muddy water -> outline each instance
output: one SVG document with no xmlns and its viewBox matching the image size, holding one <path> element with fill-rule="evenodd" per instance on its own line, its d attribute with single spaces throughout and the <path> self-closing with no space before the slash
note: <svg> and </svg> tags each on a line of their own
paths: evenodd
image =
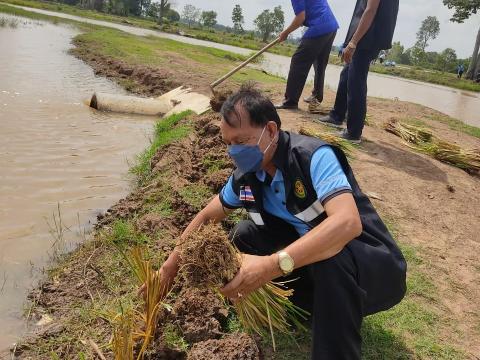
<svg viewBox="0 0 480 360">
<path fill-rule="evenodd" d="M 430 107 L 462 121 L 468 124 L 480 127 L 480 93 L 465 91 L 437 85 L 373 73 L 369 73 L 368 83 L 370 96 L 408 101 Z M 242 54 L 250 54 L 251 50 L 241 48 L 233 46 L 215 43 L 152 30 L 138 28 L 130 26 L 89 19 L 55 12 L 29 8 L 25 9 L 42 13 L 110 27 L 141 36 L 153 35 L 193 44 L 213 47 Z M 291 58 L 267 53 L 261 67 L 271 73 L 285 77 L 288 73 Z M 329 87 L 336 91 L 341 67 L 330 64 L 327 68 L 325 80 Z M 312 80 L 312 72 L 309 79 Z"/>
<path fill-rule="evenodd" d="M 67 53 L 71 39 L 78 31 L 73 28 L 29 21 L 25 24 L 21 22 L 17 28 L 0 28 L 0 261 L 0 350 L 14 342 L 25 330 L 21 317 L 26 291 L 39 276 L 38 268 L 44 267 L 53 251 L 53 240 L 48 223 L 54 227 L 52 215 L 60 204 L 61 217 L 64 227 L 64 239 L 68 246 L 82 240 L 83 229 L 88 230 L 98 212 L 104 210 L 128 192 L 127 161 L 146 146 L 153 119 L 100 113 L 89 108 L 83 102 L 96 90 L 114 93 L 124 93 L 119 87 L 105 79 L 95 77 L 91 68 Z"/>
</svg>

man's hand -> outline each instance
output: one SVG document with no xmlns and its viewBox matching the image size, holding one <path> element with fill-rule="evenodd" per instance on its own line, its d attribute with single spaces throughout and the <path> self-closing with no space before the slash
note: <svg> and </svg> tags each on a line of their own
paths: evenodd
<svg viewBox="0 0 480 360">
<path fill-rule="evenodd" d="M 247 295 L 266 284 L 268 282 L 282 275 L 282 273 L 278 265 L 278 255 L 274 254 L 269 256 L 257 256 L 245 254 L 242 254 L 242 264 L 240 269 L 236 276 L 224 287 L 220 290 L 223 295 L 229 298 L 233 301 L 237 301 L 242 297 Z"/>
<path fill-rule="evenodd" d="M 351 63 L 352 59 L 356 49 L 357 48 L 353 46 L 349 43 L 343 51 L 342 54 L 342 61 L 343 61 L 348 64 Z"/>
<path fill-rule="evenodd" d="M 289 31 L 285 30 L 281 32 L 279 36 L 279 42 L 281 42 L 285 41 L 288 37 L 290 33 Z"/>
<path fill-rule="evenodd" d="M 179 266 L 179 252 L 174 249 L 168 258 L 161 267 L 155 274 L 155 276 L 160 276 L 161 278 L 162 289 L 161 290 L 161 296 L 162 298 L 167 295 L 171 288 L 174 280 L 177 274 Z M 146 284 L 144 283 L 138 290 L 138 294 L 145 297 Z"/>
</svg>

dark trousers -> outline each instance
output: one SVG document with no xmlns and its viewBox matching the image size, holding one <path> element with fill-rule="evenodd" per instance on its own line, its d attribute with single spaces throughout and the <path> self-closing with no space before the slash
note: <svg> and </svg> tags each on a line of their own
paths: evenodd
<svg viewBox="0 0 480 360">
<path fill-rule="evenodd" d="M 350 251 L 347 247 L 338 254 L 332 258 L 297 269 L 290 276 L 278 280 L 298 279 L 286 285 L 294 289 L 293 302 L 311 313 L 312 317 L 312 329 L 313 339 L 311 360 L 350 360 L 361 359 L 361 339 L 360 330 L 362 322 L 365 293 L 357 284 L 357 269 Z M 256 255 L 269 255 L 284 248 L 298 239 L 299 235 L 288 226 L 269 230 L 257 227 L 252 221 L 246 220 L 241 222 L 232 230 L 231 237 L 234 243 L 241 252 Z"/>
<path fill-rule="evenodd" d="M 315 74 L 314 83 L 314 88 L 312 93 L 320 103 L 323 99 L 325 72 L 326 67 L 328 63 L 329 56 L 336 33 L 336 31 L 318 37 L 302 39 L 300 44 L 292 57 L 290 67 L 285 95 L 284 105 L 297 105 L 306 82 L 310 68 L 314 65 Z"/>
<path fill-rule="evenodd" d="M 330 114 L 331 117 L 338 122 L 343 122 L 347 115 L 347 128 L 350 135 L 356 138 L 361 136 L 365 122 L 367 107 L 367 80 L 370 64 L 372 60 L 377 58 L 379 50 L 369 50 L 357 49 L 352 59 L 351 63 L 344 66 L 340 76 L 334 107 Z"/>
</svg>

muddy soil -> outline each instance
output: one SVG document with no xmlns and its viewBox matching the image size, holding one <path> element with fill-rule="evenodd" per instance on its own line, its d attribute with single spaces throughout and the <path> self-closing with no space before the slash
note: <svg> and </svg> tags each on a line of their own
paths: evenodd
<svg viewBox="0 0 480 360">
<path fill-rule="evenodd" d="M 187 360 L 193 360 L 256 360 L 260 359 L 259 350 L 254 340 L 248 335 L 240 333 L 232 333 L 219 340 L 209 340 L 197 343 L 193 346 L 188 355 Z"/>
</svg>

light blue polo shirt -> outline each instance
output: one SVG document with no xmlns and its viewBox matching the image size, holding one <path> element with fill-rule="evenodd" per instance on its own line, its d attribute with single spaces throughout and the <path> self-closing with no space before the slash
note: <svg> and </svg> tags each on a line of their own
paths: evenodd
<svg viewBox="0 0 480 360">
<path fill-rule="evenodd" d="M 343 170 L 333 150 L 328 146 L 323 146 L 316 150 L 312 156 L 310 168 L 312 183 L 317 194 L 317 198 L 324 204 L 324 201 L 338 193 L 347 191 L 352 192 L 351 187 Z M 264 210 L 272 215 L 282 219 L 294 226 L 301 237 L 310 230 L 308 225 L 290 213 L 286 207 L 286 198 L 283 174 L 278 168 L 270 185 L 263 184 L 263 202 Z M 243 203 L 235 193 L 232 186 L 233 178 L 231 175 L 227 182 L 220 192 L 223 201 L 229 206 L 233 208 L 243 207 Z M 260 170 L 255 174 L 261 182 L 265 181 L 266 175 L 265 171 Z"/>
<path fill-rule="evenodd" d="M 324 35 L 331 32 L 336 31 L 339 27 L 338 23 L 327 1 L 328 0 L 291 0 L 292 5 L 295 15 L 297 15 L 303 11 L 305 11 L 305 20 L 304 25 L 308 28 L 303 37 L 306 38 L 312 38 Z"/>
</svg>

